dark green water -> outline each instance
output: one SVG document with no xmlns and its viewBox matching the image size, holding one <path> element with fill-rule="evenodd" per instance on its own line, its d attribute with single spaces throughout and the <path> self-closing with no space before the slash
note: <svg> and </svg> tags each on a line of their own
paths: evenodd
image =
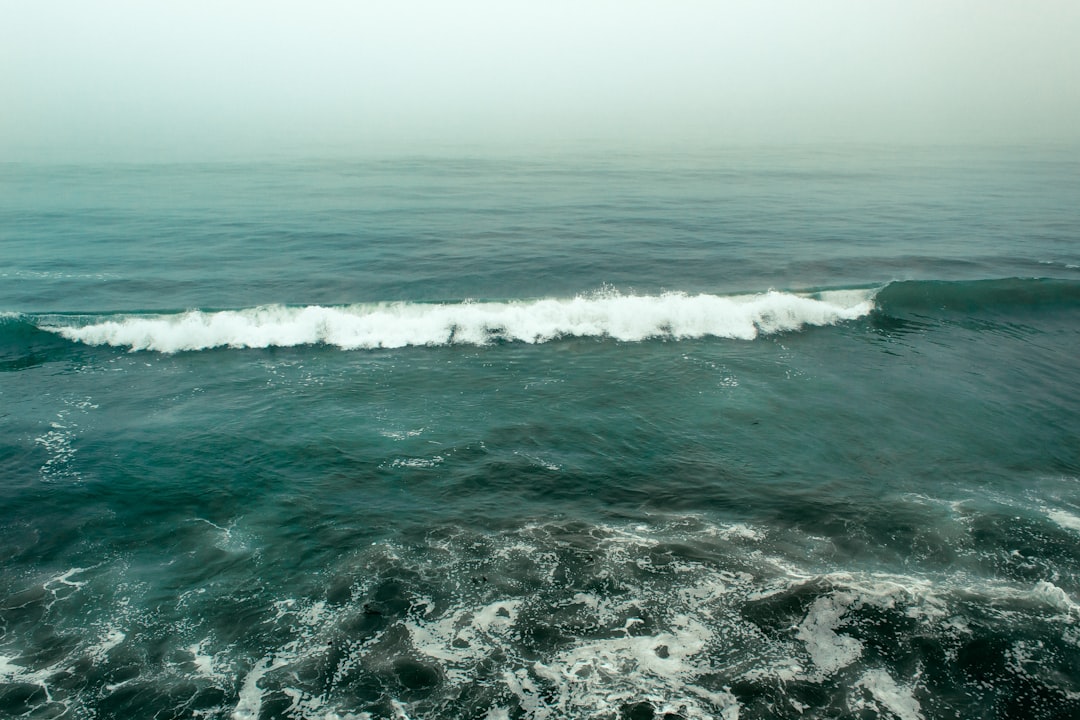
<svg viewBox="0 0 1080 720">
<path fill-rule="evenodd" d="M 9 165 L 0 169 L 0 712 L 15 717 L 462 718 L 1075 717 L 1080 711 L 1080 229 L 1080 155 L 1073 149 L 937 150 L 781 151 L 563 160 L 451 159 L 251 165 L 62 167 Z"/>
</svg>

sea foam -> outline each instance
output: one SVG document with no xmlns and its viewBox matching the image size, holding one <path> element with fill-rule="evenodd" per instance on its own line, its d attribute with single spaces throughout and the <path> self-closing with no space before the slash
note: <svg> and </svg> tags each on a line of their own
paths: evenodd
<svg viewBox="0 0 1080 720">
<path fill-rule="evenodd" d="M 564 299 L 428 304 L 403 302 L 332 307 L 318 306 L 294 307 L 280 305 L 212 312 L 194 310 L 183 313 L 56 319 L 42 328 L 81 343 L 172 353 L 221 347 L 258 348 L 322 344 L 348 349 L 365 349 L 456 344 L 482 345 L 498 341 L 541 343 L 564 337 L 605 337 L 623 341 L 640 341 L 657 337 L 679 339 L 713 337 L 750 340 L 763 335 L 833 324 L 867 315 L 873 308 L 874 290 L 842 290 L 809 295 L 773 291 L 752 295 L 725 296 L 677 293 L 647 296 L 604 293 Z"/>
</svg>

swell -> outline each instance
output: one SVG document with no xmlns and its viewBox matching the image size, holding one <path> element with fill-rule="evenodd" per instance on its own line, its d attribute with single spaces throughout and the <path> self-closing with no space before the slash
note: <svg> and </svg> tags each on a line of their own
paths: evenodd
<svg viewBox="0 0 1080 720">
<path fill-rule="evenodd" d="M 895 316 L 914 314 L 934 316 L 941 314 L 959 314 L 975 316 L 1044 313 L 1080 308 L 1080 281 L 1046 278 L 1005 278 L 969 281 L 894 281 L 882 288 L 874 297 L 878 312 Z"/>
<path fill-rule="evenodd" d="M 0 313 L 0 372 L 16 371 L 40 365 L 66 350 L 69 344 L 62 338 L 40 327 L 34 317 L 15 313 Z"/>
</svg>

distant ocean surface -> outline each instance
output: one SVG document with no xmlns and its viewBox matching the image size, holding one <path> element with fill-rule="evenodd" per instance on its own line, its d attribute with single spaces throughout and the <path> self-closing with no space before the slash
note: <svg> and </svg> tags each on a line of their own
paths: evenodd
<svg viewBox="0 0 1080 720">
<path fill-rule="evenodd" d="M 859 147 L 561 156 L 430 156 L 202 164 L 0 165 L 0 717 L 433 719 L 1080 718 L 1080 148 L 866 148 Z"/>
</svg>

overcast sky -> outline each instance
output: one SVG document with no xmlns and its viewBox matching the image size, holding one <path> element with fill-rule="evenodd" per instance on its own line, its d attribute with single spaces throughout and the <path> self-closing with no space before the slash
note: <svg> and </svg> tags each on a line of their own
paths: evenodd
<svg viewBox="0 0 1080 720">
<path fill-rule="evenodd" d="M 533 0 L 315 0 L 290 2 L 269 0 L 0 0 L 0 160 L 264 155 L 282 153 L 349 154 L 460 145 L 521 148 L 596 143 L 628 146 L 824 142 L 1080 142 L 1080 0 Z"/>
</svg>

